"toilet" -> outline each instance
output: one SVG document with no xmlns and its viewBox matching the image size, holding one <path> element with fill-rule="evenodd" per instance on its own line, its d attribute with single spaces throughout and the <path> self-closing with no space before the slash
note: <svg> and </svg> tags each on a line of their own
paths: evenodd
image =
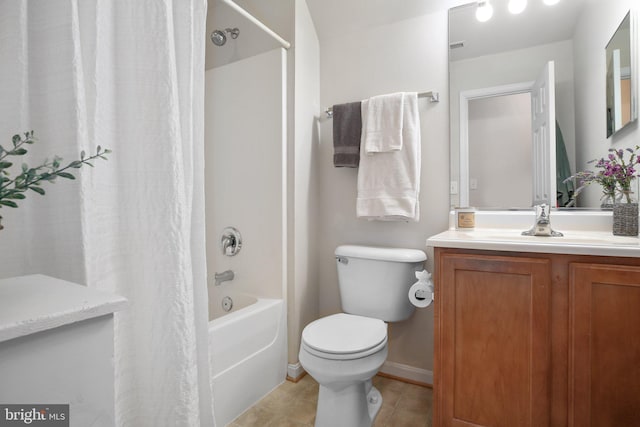
<svg viewBox="0 0 640 427">
<path fill-rule="evenodd" d="M 387 322 L 397 322 L 409 318 L 415 308 L 408 299 L 409 288 L 416 280 L 415 271 L 422 271 L 426 255 L 421 250 L 344 245 L 337 248 L 335 252 L 341 301 L 343 312 L 321 318 L 307 325 L 303 330 L 299 355 L 300 364 L 320 385 L 315 423 L 315 427 L 370 427 L 383 403 L 380 393 L 372 384 L 372 377 L 379 371 L 387 357 Z"/>
</svg>

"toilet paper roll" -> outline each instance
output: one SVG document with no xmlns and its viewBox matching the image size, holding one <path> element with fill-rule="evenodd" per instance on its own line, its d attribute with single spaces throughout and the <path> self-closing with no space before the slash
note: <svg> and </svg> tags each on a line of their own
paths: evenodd
<svg viewBox="0 0 640 427">
<path fill-rule="evenodd" d="M 433 285 L 431 281 L 426 282 L 418 281 L 411 286 L 409 292 L 408 296 L 411 303 L 415 306 L 419 308 L 424 308 L 429 306 L 433 301 Z"/>
</svg>

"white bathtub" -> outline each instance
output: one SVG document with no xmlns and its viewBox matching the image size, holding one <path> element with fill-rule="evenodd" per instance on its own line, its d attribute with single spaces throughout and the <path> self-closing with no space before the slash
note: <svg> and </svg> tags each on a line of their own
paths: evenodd
<svg viewBox="0 0 640 427">
<path fill-rule="evenodd" d="M 212 300 L 210 306 L 209 339 L 209 352 L 211 371 L 211 384 L 213 392 L 214 415 L 218 427 L 225 426 L 284 381 L 286 377 L 286 315 L 284 302 L 280 299 L 258 299 L 241 295 L 229 295 L 234 301 L 234 310 L 222 315 L 224 311 L 215 309 L 221 306 L 222 295 L 218 301 Z"/>
</svg>

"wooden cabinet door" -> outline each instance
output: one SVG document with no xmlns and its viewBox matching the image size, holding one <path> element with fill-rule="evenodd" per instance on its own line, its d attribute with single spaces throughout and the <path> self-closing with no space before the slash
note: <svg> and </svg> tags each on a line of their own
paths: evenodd
<svg viewBox="0 0 640 427">
<path fill-rule="evenodd" d="M 636 427 L 640 425 L 640 267 L 616 265 L 581 264 L 570 264 L 570 286 L 569 423 L 569 427 Z"/>
<path fill-rule="evenodd" d="M 550 410 L 550 329 L 551 264 L 549 259 L 444 253 L 439 256 L 436 295 L 436 338 L 434 426 L 471 427 L 485 426 L 506 427 L 548 426 Z"/>
</svg>

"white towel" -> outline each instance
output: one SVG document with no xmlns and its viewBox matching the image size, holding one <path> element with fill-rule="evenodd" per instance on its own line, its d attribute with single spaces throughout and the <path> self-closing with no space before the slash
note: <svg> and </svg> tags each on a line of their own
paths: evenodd
<svg viewBox="0 0 640 427">
<path fill-rule="evenodd" d="M 404 93 L 395 93 L 386 95 L 376 96 L 365 101 L 367 113 L 362 115 L 362 123 L 363 127 L 362 136 L 364 143 L 365 152 L 369 154 L 381 152 L 397 151 L 402 149 L 402 133 L 403 123 Z"/>
<path fill-rule="evenodd" d="M 356 209 L 358 218 L 404 221 L 410 220 L 419 221 L 419 199 L 421 152 L 420 123 L 417 98 L 417 93 L 406 93 L 404 97 L 402 136 L 402 149 L 398 151 L 383 152 L 370 155 L 361 156 L 358 174 L 357 197 Z M 364 118 L 368 105 L 363 102 L 362 107 L 362 113 Z"/>
</svg>

